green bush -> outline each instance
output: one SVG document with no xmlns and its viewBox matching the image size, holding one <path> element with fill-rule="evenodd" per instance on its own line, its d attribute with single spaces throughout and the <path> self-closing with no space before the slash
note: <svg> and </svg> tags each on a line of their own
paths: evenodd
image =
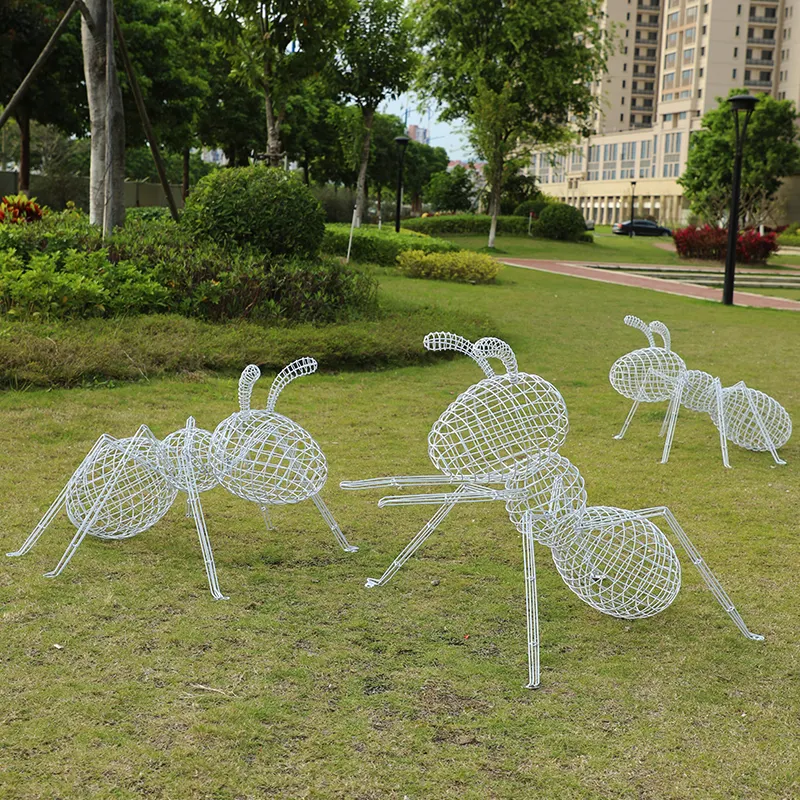
<svg viewBox="0 0 800 800">
<path fill-rule="evenodd" d="M 549 239 L 572 241 L 579 241 L 586 232 L 586 226 L 582 213 L 577 209 L 564 203 L 548 204 L 542 211 L 536 229 L 536 234 Z"/>
<path fill-rule="evenodd" d="M 102 232 L 98 227 L 90 224 L 88 216 L 73 209 L 62 212 L 45 214 L 41 220 L 34 225 L 0 225 L 0 250 L 12 248 L 21 256 L 27 260 L 36 253 L 72 250 L 93 251 L 103 247 Z"/>
<path fill-rule="evenodd" d="M 126 222 L 131 220 L 156 221 L 160 221 L 172 219 L 171 212 L 169 208 L 161 206 L 143 206 L 141 207 L 130 207 L 126 209 Z"/>
<path fill-rule="evenodd" d="M 187 229 L 170 221 L 146 222 L 135 219 L 114 235 L 110 247 L 112 260 L 130 260 L 149 270 L 157 281 L 170 289 L 166 310 L 216 321 L 239 318 L 327 322 L 373 312 L 376 306 L 376 281 L 359 270 L 344 265 L 335 259 L 302 259 L 271 256 L 248 249 L 226 248 L 216 243 L 195 238 Z"/>
<path fill-rule="evenodd" d="M 528 218 L 532 211 L 536 219 L 539 217 L 544 208 L 553 203 L 553 199 L 545 195 L 541 195 L 534 199 L 524 201 L 517 206 L 513 211 L 513 215 Z"/>
<path fill-rule="evenodd" d="M 113 315 L 131 312 L 150 312 L 160 310 L 166 306 L 167 290 L 151 277 L 129 262 L 109 263 L 106 250 L 83 252 L 72 250 L 57 250 L 37 253 L 27 260 L 20 256 L 12 249 L 0 250 L 0 311 L 15 317 L 41 316 L 57 318 Z"/>
<path fill-rule="evenodd" d="M 491 217 L 487 215 L 460 214 L 435 217 L 425 217 L 406 220 L 401 224 L 405 230 L 420 232 L 435 236 L 442 236 L 450 234 L 465 234 L 488 235 L 490 229 Z M 528 220 L 522 217 L 508 216 L 498 216 L 497 227 L 497 234 L 527 235 L 528 229 Z"/>
<path fill-rule="evenodd" d="M 407 231 L 398 234 L 392 229 L 383 230 L 367 227 L 362 227 L 354 230 L 351 252 L 351 260 L 363 263 L 371 263 L 383 266 L 394 266 L 400 253 L 410 249 L 421 250 L 427 253 L 436 252 L 442 253 L 458 251 L 458 246 L 453 243 Z M 323 253 L 345 257 L 347 253 L 350 231 L 350 226 L 342 224 L 327 224 L 322 246 Z"/>
<path fill-rule="evenodd" d="M 789 226 L 789 228 L 778 236 L 777 240 L 778 246 L 793 247 L 800 247 L 800 235 L 798 232 L 798 228 L 794 226 Z"/>
<path fill-rule="evenodd" d="M 257 166 L 217 170 L 202 178 L 187 199 L 181 222 L 193 236 L 228 246 L 248 247 L 269 255 L 312 258 L 318 254 L 324 233 L 324 212 L 310 190 L 297 178 L 280 169 Z"/>
<path fill-rule="evenodd" d="M 494 259 L 487 255 L 464 250 L 453 253 L 426 253 L 421 250 L 410 250 L 399 254 L 397 260 L 399 269 L 402 273 L 411 277 L 470 283 L 493 283 L 501 265 Z"/>
</svg>

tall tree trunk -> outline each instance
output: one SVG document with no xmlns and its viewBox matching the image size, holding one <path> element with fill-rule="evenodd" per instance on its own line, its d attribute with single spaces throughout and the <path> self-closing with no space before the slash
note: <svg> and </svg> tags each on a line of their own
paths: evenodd
<svg viewBox="0 0 800 800">
<path fill-rule="evenodd" d="M 497 225 L 497 220 L 500 203 L 500 186 L 498 182 L 494 181 L 490 196 L 490 207 L 491 219 L 488 243 L 488 248 L 494 248 L 495 244 Z"/>
<path fill-rule="evenodd" d="M 18 179 L 18 193 L 28 195 L 30 188 L 30 118 L 28 110 L 24 105 L 20 105 L 14 115 L 18 125 L 20 134 L 20 153 Z"/>
<path fill-rule="evenodd" d="M 183 160 L 182 189 L 182 197 L 185 202 L 189 192 L 190 184 L 190 152 L 188 146 L 183 148 L 182 154 Z"/>
<path fill-rule="evenodd" d="M 304 185 L 310 185 L 310 170 L 309 159 L 307 155 L 304 158 L 302 164 Z"/>
<path fill-rule="evenodd" d="M 368 167 L 371 141 L 371 136 L 375 110 L 374 108 L 366 107 L 362 107 L 362 118 L 365 131 L 361 151 L 359 170 L 356 191 L 356 209 L 355 213 L 356 221 L 356 227 L 360 227 L 362 221 L 366 203 L 366 175 Z"/>
<path fill-rule="evenodd" d="M 278 117 L 275 113 L 271 94 L 268 88 L 264 89 L 267 136 L 267 153 L 269 165 L 273 167 L 280 167 L 282 156 L 280 137 L 280 121 Z"/>
<path fill-rule="evenodd" d="M 106 233 L 124 222 L 124 180 L 125 136 L 122 100 L 113 52 L 113 48 L 109 46 L 109 32 L 113 30 L 113 15 L 113 3 L 109 0 L 84 0 L 94 23 L 91 29 L 83 17 L 81 31 L 84 67 L 90 118 L 91 151 L 90 158 L 90 221 L 95 224 L 102 224 Z"/>
<path fill-rule="evenodd" d="M 378 225 L 380 229 L 382 222 L 382 187 L 379 186 L 377 190 L 377 196 L 376 194 L 377 204 L 377 209 Z"/>
</svg>

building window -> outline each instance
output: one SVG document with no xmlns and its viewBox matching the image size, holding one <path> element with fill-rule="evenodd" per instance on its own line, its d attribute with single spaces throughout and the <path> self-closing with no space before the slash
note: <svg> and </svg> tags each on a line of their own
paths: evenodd
<svg viewBox="0 0 800 800">
<path fill-rule="evenodd" d="M 693 63 L 694 59 L 695 52 L 694 48 L 688 48 L 683 51 L 683 63 L 686 64 Z"/>
<path fill-rule="evenodd" d="M 676 63 L 676 53 L 665 54 L 664 63 L 664 67 L 668 69 L 674 67 Z"/>
</svg>

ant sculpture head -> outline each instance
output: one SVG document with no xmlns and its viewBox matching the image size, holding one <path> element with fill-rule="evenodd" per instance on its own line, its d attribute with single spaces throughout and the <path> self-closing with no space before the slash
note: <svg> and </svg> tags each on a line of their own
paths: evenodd
<svg viewBox="0 0 800 800">
<path fill-rule="evenodd" d="M 235 495 L 262 505 L 295 503 L 314 495 L 324 486 L 327 476 L 327 462 L 319 446 L 307 431 L 292 420 L 276 412 L 274 408 L 279 395 L 287 384 L 298 377 L 311 374 L 317 370 L 317 362 L 311 358 L 302 358 L 291 363 L 278 374 L 272 384 L 264 411 L 251 409 L 252 389 L 262 374 L 256 365 L 246 366 L 240 378 L 238 391 L 240 410 L 221 422 L 211 436 L 210 463 L 218 481 Z"/>
<path fill-rule="evenodd" d="M 454 350 L 470 357 L 481 367 L 486 377 L 462 393 L 442 414 L 434 425 L 428 437 L 429 455 L 434 466 L 448 476 L 465 478 L 482 477 L 505 480 L 520 471 L 528 469 L 531 459 L 556 451 L 565 441 L 568 430 L 568 412 L 563 398 L 554 386 L 537 375 L 519 372 L 514 352 L 506 342 L 492 337 L 483 338 L 474 344 L 462 337 L 449 332 L 433 332 L 424 337 L 424 346 L 431 351 Z M 497 374 L 488 359 L 499 359 L 505 370 Z"/>
<path fill-rule="evenodd" d="M 610 382 L 617 392 L 629 399 L 650 402 L 655 402 L 669 398 L 674 390 L 675 380 L 687 370 L 683 360 L 671 350 L 671 339 L 668 327 L 659 321 L 653 321 L 648 325 L 636 316 L 629 315 L 624 318 L 625 324 L 641 331 L 648 338 L 648 347 L 635 350 L 622 356 L 612 365 L 609 375 Z M 659 335 L 663 343 L 662 348 L 656 345 L 654 333 Z"/>
</svg>

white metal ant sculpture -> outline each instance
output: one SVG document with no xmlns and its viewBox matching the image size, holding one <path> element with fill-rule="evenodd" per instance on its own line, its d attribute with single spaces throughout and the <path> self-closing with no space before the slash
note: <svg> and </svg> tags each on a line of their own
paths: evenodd
<svg viewBox="0 0 800 800">
<path fill-rule="evenodd" d="M 670 402 L 660 433 L 665 439 L 661 462 L 667 464 L 681 404 L 690 410 L 708 413 L 719 432 L 723 464 L 730 468 L 727 440 L 743 448 L 759 452 L 769 451 L 778 465 L 785 464 L 776 451 L 791 438 L 792 424 L 788 412 L 773 398 L 741 382 L 723 389 L 720 379 L 702 371 L 688 369 L 682 359 L 672 351 L 669 331 L 663 323 L 654 321 L 647 325 L 639 318 L 629 315 L 624 318 L 625 324 L 640 330 L 648 337 L 649 346 L 624 355 L 612 365 L 609 375 L 610 382 L 617 392 L 634 402 L 621 430 L 614 438 L 623 438 L 640 403 Z M 660 334 L 664 347 L 657 347 L 652 333 Z"/>
<path fill-rule="evenodd" d="M 677 555 L 664 533 L 651 520 L 663 516 L 720 604 L 747 639 L 760 640 L 764 637 L 750 632 L 735 607 L 670 510 L 665 506 L 633 511 L 609 507 L 588 507 L 583 479 L 575 466 L 557 452 L 568 432 L 567 408 L 558 390 L 539 376 L 518 372 L 513 350 L 503 341 L 487 337 L 474 344 L 455 334 L 438 332 L 425 336 L 424 345 L 431 350 L 452 349 L 474 358 L 487 377 L 463 392 L 440 416 L 428 436 L 428 454 L 439 475 L 391 477 L 342 482 L 344 489 L 401 488 L 442 484 L 456 487 L 451 492 L 383 497 L 378 506 L 435 504 L 441 507 L 378 579 L 368 579 L 366 587 L 384 586 L 426 540 L 457 503 L 504 501 L 511 521 L 522 536 L 528 636 L 529 689 L 540 684 L 538 608 L 534 552 L 534 541 L 550 547 L 556 567 L 567 586 L 585 602 L 603 613 L 626 619 L 650 617 L 668 608 L 679 591 L 681 571 Z M 496 375 L 487 361 L 491 357 L 499 358 L 507 371 Z"/>
<path fill-rule="evenodd" d="M 187 493 L 187 516 L 194 517 L 212 597 L 226 600 L 219 587 L 213 555 L 199 494 L 221 484 L 238 496 L 259 502 L 265 511 L 266 504 L 293 503 L 311 496 L 344 550 L 352 552 L 358 549 L 350 546 L 319 495 L 327 474 L 326 461 L 318 445 L 304 429 L 272 410 L 283 387 L 294 378 L 317 370 L 313 359 L 302 359 L 287 366 L 277 375 L 270 392 L 267 411 L 249 411 L 249 401 L 253 385 L 261 373 L 253 364 L 243 371 L 239 387 L 241 411 L 224 420 L 213 433 L 197 427 L 191 416 L 184 427 L 159 441 L 147 426 L 141 426 L 133 437 L 117 439 L 106 434 L 101 436 L 24 544 L 8 556 L 20 556 L 30 551 L 63 506 L 77 531 L 55 569 L 45 575 L 50 578 L 60 575 L 87 534 L 102 539 L 126 539 L 150 529 L 169 511 L 179 491 Z"/>
</svg>

